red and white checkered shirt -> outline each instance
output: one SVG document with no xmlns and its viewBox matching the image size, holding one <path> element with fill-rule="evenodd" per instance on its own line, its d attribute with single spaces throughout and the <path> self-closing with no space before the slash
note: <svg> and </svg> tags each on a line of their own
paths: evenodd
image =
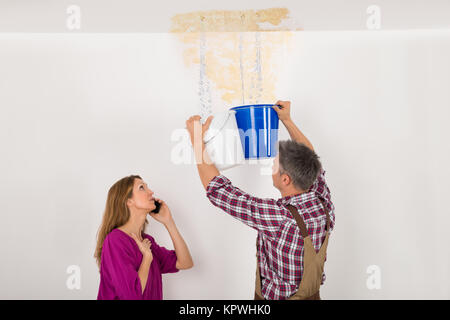
<svg viewBox="0 0 450 320">
<path fill-rule="evenodd" d="M 305 222 L 314 247 L 318 252 L 325 238 L 326 216 L 320 201 L 321 198 L 329 209 L 330 219 L 330 232 L 334 227 L 335 221 L 334 206 L 331 200 L 330 192 L 325 180 L 325 172 L 322 168 L 319 176 L 311 188 L 307 192 L 297 195 L 284 197 L 277 200 L 253 197 L 240 189 L 232 185 L 231 181 L 222 175 L 215 176 L 207 186 L 207 197 L 212 203 L 240 221 L 257 230 L 257 252 L 262 283 L 261 292 L 265 299 L 276 300 L 286 299 L 296 292 L 302 278 L 304 249 L 303 238 L 295 220 L 285 205 L 291 204 L 296 207 Z M 322 285 L 325 280 L 325 274 L 323 274 Z"/>
</svg>

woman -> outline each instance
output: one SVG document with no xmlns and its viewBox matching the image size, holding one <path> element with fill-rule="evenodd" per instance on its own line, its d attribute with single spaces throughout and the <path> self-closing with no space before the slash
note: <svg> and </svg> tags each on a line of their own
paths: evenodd
<svg viewBox="0 0 450 320">
<path fill-rule="evenodd" d="M 116 182 L 109 190 L 102 224 L 99 230 L 95 255 L 100 271 L 100 284 L 97 300 L 121 299 L 146 300 L 159 300 L 163 298 L 162 289 L 162 273 L 175 273 L 182 269 L 189 269 L 194 265 L 187 246 L 177 228 L 167 205 L 162 201 L 153 197 L 153 193 L 139 175 L 131 175 Z M 144 233 L 147 222 L 147 214 L 165 226 L 171 237 L 175 250 L 169 250 L 158 245 L 152 237 Z M 159 213 L 149 213 L 156 208 L 155 201 L 161 202 Z"/>
</svg>

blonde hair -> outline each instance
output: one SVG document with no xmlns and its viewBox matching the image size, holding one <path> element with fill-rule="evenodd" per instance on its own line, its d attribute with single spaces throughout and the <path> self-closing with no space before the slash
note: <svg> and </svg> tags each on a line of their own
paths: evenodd
<svg viewBox="0 0 450 320">
<path fill-rule="evenodd" d="M 119 180 L 109 189 L 105 208 L 101 225 L 99 228 L 97 235 L 97 243 L 94 256 L 100 270 L 101 260 L 101 256 L 103 244 L 106 237 L 112 230 L 125 224 L 128 220 L 130 216 L 130 212 L 127 204 L 127 200 L 132 197 L 133 193 L 134 180 L 137 178 L 142 179 L 139 175 L 130 175 Z M 141 231 L 143 232 L 148 222 L 146 219 L 144 225 Z"/>
</svg>

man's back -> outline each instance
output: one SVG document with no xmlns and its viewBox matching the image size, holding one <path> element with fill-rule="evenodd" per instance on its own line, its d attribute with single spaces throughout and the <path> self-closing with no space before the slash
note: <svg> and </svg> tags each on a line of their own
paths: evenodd
<svg viewBox="0 0 450 320">
<path fill-rule="evenodd" d="M 223 175 L 216 176 L 207 187 L 207 196 L 212 203 L 237 219 L 258 231 L 257 244 L 257 252 L 262 283 L 261 291 L 265 299 L 285 299 L 295 293 L 302 277 L 303 267 L 303 238 L 295 220 L 286 206 L 290 204 L 296 207 L 299 213 L 304 220 L 315 249 L 319 250 L 325 238 L 326 216 L 321 201 L 322 199 L 330 212 L 330 229 L 333 229 L 335 220 L 334 209 L 329 190 L 325 180 L 325 171 L 322 170 L 318 178 L 308 191 L 300 194 L 284 197 L 277 200 L 256 198 L 236 187 Z"/>
</svg>

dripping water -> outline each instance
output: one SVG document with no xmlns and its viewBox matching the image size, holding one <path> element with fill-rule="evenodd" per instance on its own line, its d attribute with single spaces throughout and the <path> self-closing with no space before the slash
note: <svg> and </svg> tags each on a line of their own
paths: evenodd
<svg viewBox="0 0 450 320">
<path fill-rule="evenodd" d="M 256 32 L 255 35 L 255 49 L 256 53 L 255 66 L 257 78 L 256 85 L 255 104 L 259 104 L 260 102 L 261 97 L 263 88 L 262 87 L 262 78 L 261 57 L 261 36 L 260 32 Z"/>
<path fill-rule="evenodd" d="M 239 34 L 239 43 L 240 61 L 240 71 L 242 91 L 242 104 L 245 105 L 245 96 L 244 77 L 243 58 L 243 34 L 241 31 Z"/>
<path fill-rule="evenodd" d="M 202 16 L 201 19 L 200 46 L 199 51 L 200 60 L 199 77 L 199 86 L 200 108 L 200 115 L 203 121 L 212 113 L 211 100 L 211 93 L 210 89 L 209 80 L 206 73 L 206 49 L 207 51 L 206 33 L 204 27 L 204 19 Z"/>
</svg>

